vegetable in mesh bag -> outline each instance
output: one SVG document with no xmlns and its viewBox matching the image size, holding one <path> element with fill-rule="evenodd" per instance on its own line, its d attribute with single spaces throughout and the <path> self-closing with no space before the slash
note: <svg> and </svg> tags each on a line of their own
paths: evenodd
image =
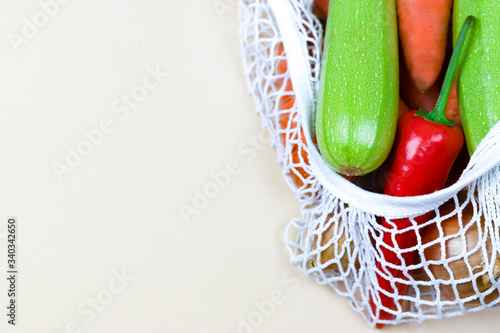
<svg viewBox="0 0 500 333">
<path fill-rule="evenodd" d="M 435 108 L 432 112 L 422 111 L 410 111 L 403 115 L 399 122 L 398 129 L 398 135 L 393 158 L 384 186 L 384 193 L 393 196 L 413 196 L 431 193 L 443 188 L 452 165 L 462 149 L 464 142 L 462 130 L 459 126 L 446 118 L 445 114 L 448 97 L 464 41 L 470 26 L 474 21 L 474 17 L 468 17 L 463 26 L 459 40 L 450 62 L 441 93 Z M 402 269 L 396 269 L 388 264 L 403 268 L 414 264 L 417 252 L 409 250 L 417 246 L 418 234 L 423 229 L 411 229 L 414 224 L 420 225 L 430 219 L 431 212 L 410 219 L 382 219 L 382 225 L 385 229 L 383 237 L 383 243 L 380 250 L 383 256 L 377 265 L 377 273 L 378 285 L 382 290 L 371 301 L 372 311 L 382 320 L 390 320 L 393 316 L 392 311 L 396 311 L 397 305 L 393 294 L 407 294 L 408 284 L 397 282 L 394 289 L 392 281 L 385 276 L 406 280 L 411 271 L 407 272 Z M 385 325 L 378 322 L 377 327 L 381 328 Z"/>
<path fill-rule="evenodd" d="M 428 280 L 439 284 L 440 298 L 445 301 L 460 303 L 472 308 L 493 302 L 499 298 L 499 291 L 493 283 L 500 278 L 500 257 L 493 243 L 499 236 L 499 230 L 489 230 L 485 226 L 485 219 L 478 211 L 478 207 L 469 202 L 460 213 L 448 217 L 441 222 L 429 225 L 424 231 L 422 237 L 424 252 L 422 260 L 428 264 L 427 269 L 424 271 Z M 455 205 L 444 207 L 440 210 L 441 216 L 447 216 L 455 210 Z"/>
<path fill-rule="evenodd" d="M 376 170 L 389 155 L 395 136 L 398 113 L 398 70 L 397 33 L 395 4 L 393 0 L 373 1 L 351 0 L 345 1 L 331 2 L 326 25 L 325 43 L 322 64 L 316 114 L 316 131 L 319 148 L 324 158 L 338 173 L 348 176 L 360 176 Z"/>
<path fill-rule="evenodd" d="M 500 33 L 500 8 L 497 1 L 485 0 L 455 0 L 453 18 L 453 39 L 456 44 L 458 37 L 457 25 L 469 15 L 475 15 L 478 19 L 474 32 L 466 40 L 468 51 L 463 57 L 457 73 L 457 91 L 466 141 L 469 153 L 472 154 L 489 131 L 500 119 L 500 71 L 498 70 L 500 62 L 500 43 L 499 39 Z"/>
<path fill-rule="evenodd" d="M 433 276 L 430 267 L 443 262 L 426 259 L 423 255 L 421 231 L 432 223 L 437 225 L 448 217 L 442 216 L 437 208 L 447 201 L 455 202 L 454 210 L 449 216 L 459 216 L 464 209 L 461 199 L 470 202 L 476 196 L 479 209 L 474 211 L 473 221 L 484 218 L 484 229 L 499 228 L 500 199 L 499 146 L 495 143 L 500 141 L 500 127 L 496 127 L 480 145 L 460 179 L 443 190 L 424 196 L 399 198 L 382 196 L 364 191 L 331 173 L 317 152 L 313 141 L 314 127 L 312 114 L 317 90 L 322 33 L 320 24 L 312 15 L 312 0 L 242 0 L 240 37 L 249 87 L 265 126 L 269 129 L 276 143 L 281 142 L 284 134 L 293 134 L 286 144 L 301 146 L 308 157 L 308 163 L 295 163 L 290 149 L 276 145 L 292 190 L 302 205 L 302 218 L 291 220 L 286 229 L 285 243 L 291 255 L 291 264 L 298 267 L 304 274 L 321 284 L 330 286 L 346 299 L 354 310 L 358 312 L 372 325 L 383 322 L 373 314 L 369 305 L 370 295 L 375 295 L 377 275 L 375 268 L 381 254 L 377 247 L 382 241 L 382 226 L 377 222 L 381 216 L 391 220 L 418 216 L 434 210 L 433 219 L 413 228 L 419 232 L 417 250 L 422 257 L 406 269 L 415 272 L 406 280 L 399 279 L 409 285 L 407 295 L 394 295 L 399 300 L 404 300 L 395 317 L 384 321 L 385 325 L 462 315 L 470 312 L 468 304 L 474 296 L 458 302 L 448 300 L 441 291 L 444 285 L 457 285 L 464 281 L 452 277 L 445 281 Z M 281 76 L 276 75 L 276 65 L 281 58 L 272 56 L 280 43 L 284 44 L 289 62 L 285 80 L 291 77 L 294 83 L 293 105 L 287 127 L 278 124 L 284 111 L 279 106 L 281 98 L 290 94 L 281 84 L 275 85 Z M 490 277 L 491 288 L 475 298 L 485 300 L 489 291 L 498 289 L 499 283 L 487 254 L 483 252 L 486 264 L 484 273 Z M 298 187 L 291 176 L 301 166 L 309 174 Z M 487 309 L 499 303 L 498 298 L 491 301 L 481 302 L 473 311 Z M 457 257 L 467 265 L 472 258 L 461 254 Z M 445 245 L 446 238 L 440 234 L 435 241 Z M 455 238 L 465 238 L 465 229 L 461 229 Z M 484 248 L 486 241 L 479 236 L 478 246 Z M 498 241 L 492 236 L 493 252 Z M 477 192 L 463 191 L 468 188 L 476 188 Z"/>
</svg>

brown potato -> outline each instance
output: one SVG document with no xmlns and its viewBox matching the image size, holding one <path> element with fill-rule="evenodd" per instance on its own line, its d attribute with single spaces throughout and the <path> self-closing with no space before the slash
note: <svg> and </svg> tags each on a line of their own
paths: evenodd
<svg viewBox="0 0 500 333">
<path fill-rule="evenodd" d="M 324 266 L 329 260 L 336 259 L 339 261 L 330 264 L 322 269 L 326 272 L 343 272 L 347 271 L 350 262 L 349 253 L 353 253 L 355 249 L 354 244 L 350 239 L 349 249 L 342 249 L 347 238 L 344 230 L 337 242 L 333 242 L 330 246 L 320 252 L 319 258 L 312 259 L 310 263 L 312 267 L 319 265 Z M 334 236 L 339 234 L 343 227 L 343 221 L 340 217 L 337 222 L 333 222 L 321 235 L 320 246 L 322 248 L 327 245 Z M 318 240 L 318 236 L 314 235 L 314 249 L 317 249 Z M 357 257 L 354 264 L 356 269 L 359 269 L 359 261 Z M 333 213 L 330 213 L 327 217 L 327 221 L 333 217 Z M 342 252 L 342 257 L 338 258 L 338 257 Z"/>
</svg>

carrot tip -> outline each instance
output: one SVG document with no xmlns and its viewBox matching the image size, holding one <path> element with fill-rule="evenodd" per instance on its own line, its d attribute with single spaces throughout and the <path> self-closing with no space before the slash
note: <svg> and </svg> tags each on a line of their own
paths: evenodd
<svg viewBox="0 0 500 333">
<path fill-rule="evenodd" d="M 412 80 L 416 88 L 422 93 L 423 93 L 429 89 L 435 82 L 437 78 L 437 77 L 434 79 L 430 81 L 412 77 Z"/>
</svg>

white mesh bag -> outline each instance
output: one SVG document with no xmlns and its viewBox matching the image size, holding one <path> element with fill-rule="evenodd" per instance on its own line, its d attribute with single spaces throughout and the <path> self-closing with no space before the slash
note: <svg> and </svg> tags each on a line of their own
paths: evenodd
<svg viewBox="0 0 500 333">
<path fill-rule="evenodd" d="M 240 25 L 239 35 L 245 74 L 250 93 L 255 99 L 258 113 L 273 139 L 273 146 L 277 149 L 284 176 L 301 205 L 302 218 L 291 220 L 286 229 L 285 242 L 291 256 L 291 264 L 297 266 L 304 275 L 332 288 L 347 300 L 353 309 L 362 315 L 370 325 L 421 322 L 427 319 L 450 317 L 491 308 L 499 304 L 500 272 L 500 124 L 496 125 L 478 147 L 458 181 L 444 189 L 425 196 L 411 197 L 391 197 L 364 190 L 336 174 L 322 158 L 314 142 L 314 115 L 321 60 L 322 26 L 312 12 L 312 0 L 239 0 Z M 397 244 L 389 246 L 381 240 L 384 233 L 414 232 L 418 244 L 410 249 L 400 249 Z M 399 258 L 407 251 L 416 251 L 416 262 L 411 265 L 387 263 L 386 256 L 389 251 Z M 383 228 L 379 222 L 381 216 L 390 221 L 399 218 L 410 218 L 411 226 L 402 230 Z M 433 212 L 428 222 L 419 225 L 412 219 L 427 212 Z M 385 307 L 379 295 L 394 299 L 394 307 Z M 408 291 L 401 295 L 397 290 L 399 285 L 408 285 Z M 392 288 L 379 284 L 381 275 Z M 390 318 L 381 316 L 381 311 L 391 314 Z"/>
</svg>

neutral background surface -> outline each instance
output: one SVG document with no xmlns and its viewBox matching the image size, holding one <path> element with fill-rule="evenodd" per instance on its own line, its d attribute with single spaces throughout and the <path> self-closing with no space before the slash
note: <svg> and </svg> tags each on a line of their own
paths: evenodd
<svg viewBox="0 0 500 333">
<path fill-rule="evenodd" d="M 0 151 L 4 161 L 0 165 L 0 306 L 0 332 L 218 332 L 375 332 L 344 300 L 328 288 L 302 278 L 299 272 L 288 264 L 289 257 L 282 241 L 286 223 L 299 215 L 299 207 L 283 179 L 275 151 L 254 137 L 260 135 L 260 118 L 253 113 L 255 105 L 246 91 L 237 39 L 238 15 L 234 0 L 140 0 L 66 0 L 46 8 L 53 16 L 44 15 L 39 0 L 0 1 Z M 463 331 L 498 332 L 500 308 L 459 318 L 386 328 L 387 332 L 444 332 Z M 18 217 L 18 292 L 16 328 L 7 324 L 6 230 L 8 216 Z M 209 190 L 210 198 L 202 199 L 198 191 Z M 229 177 L 220 176 L 228 167 L 232 173 Z M 214 186 L 213 177 L 219 177 L 220 185 Z M 127 107 L 126 97 L 134 96 Z M 150 71 L 157 71 L 155 81 Z"/>
</svg>

